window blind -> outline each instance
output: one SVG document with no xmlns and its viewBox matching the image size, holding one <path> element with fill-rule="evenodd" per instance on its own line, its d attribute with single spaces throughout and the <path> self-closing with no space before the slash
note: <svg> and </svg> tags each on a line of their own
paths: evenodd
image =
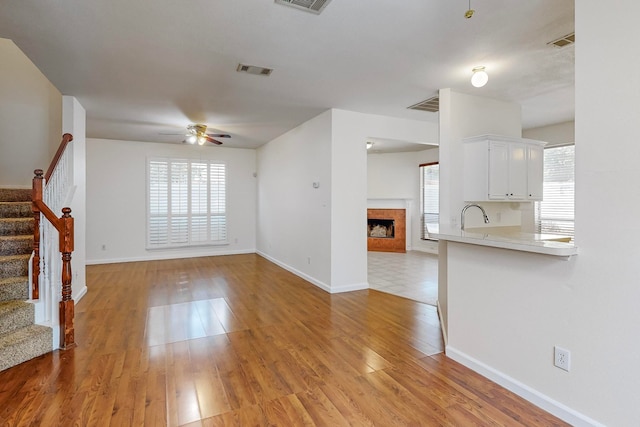
<svg viewBox="0 0 640 427">
<path fill-rule="evenodd" d="M 575 145 L 552 147 L 544 149 L 544 168 L 543 201 L 536 202 L 535 213 L 536 228 L 539 233 L 547 233 L 574 236 L 574 227 L 575 217 L 574 213 L 575 173 Z"/>
<path fill-rule="evenodd" d="M 430 164 L 420 165 L 421 185 L 421 220 L 422 224 L 421 231 L 421 239 L 429 239 L 427 224 L 438 224 L 439 220 L 439 163 Z"/>
<path fill-rule="evenodd" d="M 226 164 L 199 160 L 154 158 L 148 160 L 148 201 L 147 248 L 158 248 L 227 243 L 226 203 Z"/>
</svg>

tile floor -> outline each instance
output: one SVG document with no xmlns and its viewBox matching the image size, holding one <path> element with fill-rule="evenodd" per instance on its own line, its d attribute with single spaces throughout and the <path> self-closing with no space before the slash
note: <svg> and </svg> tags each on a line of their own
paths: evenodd
<svg viewBox="0 0 640 427">
<path fill-rule="evenodd" d="M 438 255 L 417 251 L 409 251 L 405 253 L 373 252 L 368 252 L 368 280 L 370 288 L 411 299 L 417 301 L 436 306 L 438 294 Z"/>
</svg>

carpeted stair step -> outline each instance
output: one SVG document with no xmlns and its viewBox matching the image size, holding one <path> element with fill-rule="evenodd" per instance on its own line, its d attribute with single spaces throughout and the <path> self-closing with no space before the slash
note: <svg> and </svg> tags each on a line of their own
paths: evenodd
<svg viewBox="0 0 640 427">
<path fill-rule="evenodd" d="M 33 218 L 0 218 L 0 236 L 5 235 L 33 235 L 34 231 L 34 222 Z"/>
<path fill-rule="evenodd" d="M 22 276 L 18 277 L 13 277 L 2 279 L 0 279 L 0 301 L 21 300 L 25 300 L 29 299 L 29 280 L 28 276 Z"/>
<path fill-rule="evenodd" d="M 31 202 L 0 202 L 0 218 L 33 218 L 32 206 Z"/>
<path fill-rule="evenodd" d="M 33 236 L 29 235 L 22 235 L 20 236 L 0 236 L 0 256 L 13 255 L 17 255 L 30 254 L 33 250 Z"/>
<path fill-rule="evenodd" d="M 33 304 L 22 301 L 8 301 L 0 302 L 0 335 L 8 333 L 25 327 L 34 323 L 35 312 L 35 308 Z"/>
<path fill-rule="evenodd" d="M 28 276 L 28 265 L 30 254 L 26 254 L 22 255 L 0 256 L 0 279 L 1 279 L 19 276 Z"/>
<path fill-rule="evenodd" d="M 30 202 L 32 199 L 32 189 L 20 189 L 0 188 L 0 201 L 15 202 Z"/>
<path fill-rule="evenodd" d="M 0 371 L 4 370 L 21 363 L 52 351 L 53 333 L 51 328 L 39 325 L 31 325 L 12 332 L 0 335 Z"/>
</svg>

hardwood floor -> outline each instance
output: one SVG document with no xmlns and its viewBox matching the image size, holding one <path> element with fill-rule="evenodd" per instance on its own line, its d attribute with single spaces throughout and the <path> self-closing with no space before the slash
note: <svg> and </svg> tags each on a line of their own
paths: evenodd
<svg viewBox="0 0 640 427">
<path fill-rule="evenodd" d="M 517 426 L 566 425 L 557 419 L 444 356 L 436 311 L 432 306 L 372 290 L 330 295 L 256 255 L 231 256 L 91 266 L 87 268 L 88 293 L 76 306 L 76 349 L 48 354 L 0 373 L 0 426 L 86 426 L 252 426 L 256 425 L 379 426 L 456 426 L 479 425 Z"/>
</svg>

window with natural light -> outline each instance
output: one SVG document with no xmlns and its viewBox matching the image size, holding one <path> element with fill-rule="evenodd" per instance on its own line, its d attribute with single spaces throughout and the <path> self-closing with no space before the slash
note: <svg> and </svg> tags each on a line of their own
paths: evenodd
<svg viewBox="0 0 640 427">
<path fill-rule="evenodd" d="M 201 160 L 157 158 L 150 158 L 147 163 L 148 193 L 147 205 L 148 213 L 147 236 L 147 245 L 148 249 L 227 243 L 226 198 L 226 167 L 224 163 Z"/>
<path fill-rule="evenodd" d="M 537 232 L 564 235 L 574 237 L 574 226 L 575 156 L 575 145 L 545 148 L 544 153 L 544 176 L 543 201 L 535 203 L 535 220 Z"/>
<path fill-rule="evenodd" d="M 422 220 L 421 235 L 421 239 L 429 239 L 428 224 L 438 224 L 439 220 L 439 163 L 429 163 L 420 165 L 421 189 L 421 222 Z"/>
</svg>

